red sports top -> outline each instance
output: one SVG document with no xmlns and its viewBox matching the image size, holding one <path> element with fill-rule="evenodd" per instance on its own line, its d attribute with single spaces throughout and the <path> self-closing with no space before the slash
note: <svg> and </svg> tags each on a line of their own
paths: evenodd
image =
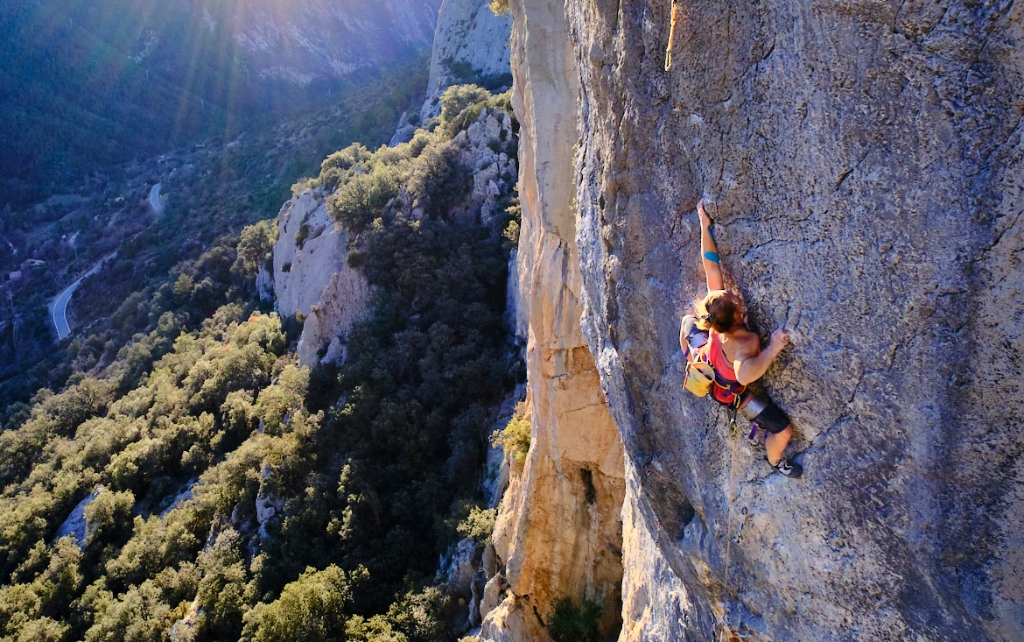
<svg viewBox="0 0 1024 642">
<path fill-rule="evenodd" d="M 712 388 L 712 394 L 717 401 L 727 405 L 733 403 L 738 395 L 745 391 L 745 386 L 739 384 L 733 366 L 726 357 L 722 348 L 720 334 L 713 330 L 709 330 L 709 342 L 703 347 L 706 351 L 705 356 L 716 372 L 716 380 Z"/>
</svg>

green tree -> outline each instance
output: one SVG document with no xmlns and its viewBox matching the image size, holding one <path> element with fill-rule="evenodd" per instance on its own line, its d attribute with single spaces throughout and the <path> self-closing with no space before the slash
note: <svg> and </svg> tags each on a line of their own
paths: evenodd
<svg viewBox="0 0 1024 642">
<path fill-rule="evenodd" d="M 461 113 L 469 107 L 486 100 L 492 96 L 487 90 L 475 85 L 457 85 L 448 88 L 439 99 L 442 106 L 440 117 L 442 124 L 450 123 Z"/>
<path fill-rule="evenodd" d="M 582 605 L 578 605 L 570 597 L 561 597 L 554 602 L 553 609 L 547 620 L 548 630 L 554 642 L 595 642 L 598 638 L 598 630 L 602 613 L 602 606 L 598 603 L 583 599 Z"/>
<path fill-rule="evenodd" d="M 131 522 L 131 512 L 136 499 L 131 491 L 119 492 L 104 491 L 99 493 L 86 507 L 84 512 L 86 523 L 86 538 L 89 545 L 95 542 L 102 543 Z"/>
<path fill-rule="evenodd" d="M 268 604 L 261 603 L 246 614 L 243 639 L 253 642 L 332 642 L 345 640 L 346 610 L 351 598 L 348 578 L 344 572 L 333 564 L 320 572 L 310 567 L 295 581 L 285 586 L 278 599 Z"/>
<path fill-rule="evenodd" d="M 201 609 L 200 626 L 203 636 L 215 639 L 237 639 L 241 631 L 243 614 L 248 606 L 245 565 L 240 548 L 242 539 L 234 529 L 228 528 L 218 535 L 212 546 L 198 556 L 198 567 L 201 574 L 196 600 Z"/>
</svg>

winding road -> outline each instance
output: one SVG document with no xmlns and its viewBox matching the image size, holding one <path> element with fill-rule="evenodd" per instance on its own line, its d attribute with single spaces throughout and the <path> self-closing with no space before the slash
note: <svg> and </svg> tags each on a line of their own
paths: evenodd
<svg viewBox="0 0 1024 642">
<path fill-rule="evenodd" d="M 149 203 L 151 207 L 157 215 L 162 215 L 164 211 L 164 206 L 161 202 L 159 193 L 162 185 L 163 184 L 159 182 L 153 185 L 149 193 Z"/>
<path fill-rule="evenodd" d="M 51 309 L 51 318 L 57 332 L 59 341 L 69 336 L 71 332 L 66 316 L 66 309 L 72 295 L 79 286 L 84 278 L 98 272 L 105 262 L 117 255 L 116 251 L 104 257 L 87 272 L 80 277 L 54 299 Z"/>
<path fill-rule="evenodd" d="M 104 263 L 117 255 L 116 251 L 104 257 L 87 272 L 81 276 L 53 300 L 50 308 L 51 318 L 57 332 L 58 339 L 62 340 L 69 336 L 71 331 L 66 315 L 67 306 L 72 296 L 79 286 L 83 279 L 98 272 Z M 160 199 L 160 190 L 163 183 L 159 182 L 151 187 L 148 198 L 149 205 L 157 215 L 162 215 L 164 211 L 164 206 Z"/>
</svg>

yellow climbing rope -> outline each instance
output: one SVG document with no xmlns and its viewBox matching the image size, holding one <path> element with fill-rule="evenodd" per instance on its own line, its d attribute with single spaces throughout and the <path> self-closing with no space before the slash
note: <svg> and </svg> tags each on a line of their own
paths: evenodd
<svg viewBox="0 0 1024 642">
<path fill-rule="evenodd" d="M 665 70 L 670 71 L 672 64 L 672 56 L 674 49 L 674 42 L 677 24 L 681 18 L 681 10 L 678 4 L 683 0 L 673 0 L 671 6 L 671 16 L 670 31 L 668 43 L 666 50 L 665 66 Z"/>
<path fill-rule="evenodd" d="M 727 499 L 728 505 L 724 582 L 722 599 L 723 605 L 723 615 L 720 624 L 720 642 L 740 642 L 740 638 L 733 632 L 728 622 L 728 613 L 726 606 L 729 593 L 729 574 L 731 559 L 731 552 L 733 513 L 733 503 L 736 481 L 736 459 L 740 438 L 734 414 L 731 419 L 728 437 L 732 443 L 731 450 L 730 473 L 729 486 Z"/>
</svg>

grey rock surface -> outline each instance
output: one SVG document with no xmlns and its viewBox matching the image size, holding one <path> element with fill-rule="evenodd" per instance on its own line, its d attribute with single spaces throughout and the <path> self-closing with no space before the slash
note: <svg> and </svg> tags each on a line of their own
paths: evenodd
<svg viewBox="0 0 1024 642">
<path fill-rule="evenodd" d="M 623 535 L 637 547 L 624 553 L 624 640 L 710 638 L 731 629 L 751 640 L 836 640 L 875 639 L 1014 640 L 1024 639 L 1024 477 L 1021 397 L 1024 361 L 1022 174 L 1023 7 L 1010 2 L 801 0 L 736 3 L 682 1 L 672 72 L 663 69 L 671 3 L 568 0 L 565 11 L 581 78 L 577 193 L 585 332 L 627 452 L 627 513 L 643 533 Z M 712 197 L 724 270 L 748 304 L 751 324 L 762 335 L 786 325 L 795 341 L 764 379 L 765 388 L 794 421 L 792 451 L 807 469 L 802 481 L 770 474 L 761 446 L 728 439 L 727 412 L 682 391 L 678 320 L 702 289 L 694 207 L 700 196 Z M 636 619 L 643 589 L 653 596 L 686 593 L 645 629 Z M 670 635 L 669 617 L 687 623 Z"/>
<path fill-rule="evenodd" d="M 87 521 L 85 517 L 85 508 L 102 493 L 106 490 L 103 486 L 98 486 L 88 495 L 79 502 L 58 529 L 54 537 L 54 540 L 69 536 L 74 536 L 80 549 L 84 549 L 86 544 L 87 536 Z"/>
<path fill-rule="evenodd" d="M 504 590 L 504 577 L 497 573 L 487 581 L 484 587 L 483 595 L 480 601 L 479 610 L 481 618 L 485 617 L 492 610 L 502 601 Z"/>
<path fill-rule="evenodd" d="M 325 360 L 338 360 L 344 357 L 343 339 L 354 325 L 365 317 L 370 288 L 364 274 L 346 264 L 349 239 L 348 232 L 335 224 L 326 209 L 327 194 L 318 188 L 302 192 L 283 206 L 278 218 L 279 235 L 274 248 L 274 267 L 273 282 L 277 311 L 284 316 L 300 314 L 306 317 L 296 352 L 302 365 L 313 366 L 318 362 L 319 351 L 326 349 Z"/>
<path fill-rule="evenodd" d="M 478 545 L 473 538 L 468 537 L 459 541 L 449 553 L 448 558 L 441 567 L 446 579 L 449 594 L 465 598 L 467 601 L 471 601 L 472 593 L 472 585 L 479 557 Z"/>
</svg>

